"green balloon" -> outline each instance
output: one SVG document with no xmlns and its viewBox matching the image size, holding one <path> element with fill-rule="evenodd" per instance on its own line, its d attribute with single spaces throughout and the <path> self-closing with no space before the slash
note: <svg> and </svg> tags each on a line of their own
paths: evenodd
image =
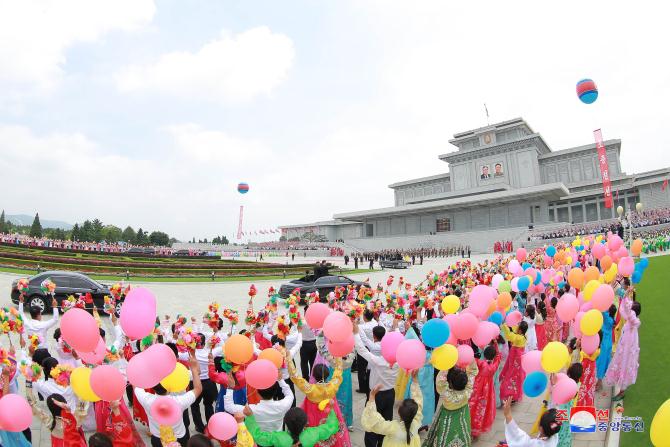
<svg viewBox="0 0 670 447">
<path fill-rule="evenodd" d="M 500 293 L 505 292 L 509 292 L 512 290 L 511 283 L 508 281 L 501 281 L 498 285 L 498 290 Z"/>
</svg>

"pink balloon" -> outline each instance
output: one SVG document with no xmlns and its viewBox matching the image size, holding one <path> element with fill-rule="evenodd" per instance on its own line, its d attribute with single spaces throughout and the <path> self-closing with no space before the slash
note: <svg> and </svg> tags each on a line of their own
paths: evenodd
<svg viewBox="0 0 670 447">
<path fill-rule="evenodd" d="M 498 273 L 494 275 L 492 279 L 491 284 L 494 289 L 497 289 L 500 282 L 504 280 L 504 277 L 500 274 Z"/>
<path fill-rule="evenodd" d="M 149 388 L 153 387 L 173 372 L 176 366 L 176 358 L 173 351 L 167 346 L 163 344 L 157 344 L 151 346 L 144 351 L 132 357 L 127 366 L 126 373 L 129 382 L 136 387 L 145 388 Z"/>
<path fill-rule="evenodd" d="M 345 342 L 353 332 L 353 325 L 351 320 L 348 316 L 341 312 L 333 312 L 326 317 L 323 324 L 323 331 L 325 336 L 332 342 Z"/>
<path fill-rule="evenodd" d="M 494 298 L 492 295 L 490 287 L 483 285 L 476 285 L 470 293 L 468 308 L 475 315 L 481 318 L 486 314 Z"/>
<path fill-rule="evenodd" d="M 559 299 L 556 308 L 556 312 L 562 322 L 567 322 L 573 319 L 576 315 L 579 310 L 579 302 L 576 297 L 572 294 L 566 293 Z"/>
<path fill-rule="evenodd" d="M 580 307 L 580 311 L 584 312 L 584 313 L 592 309 L 592 302 L 588 301 L 590 302 L 584 302 Z"/>
<path fill-rule="evenodd" d="M 478 318 L 471 313 L 462 313 L 458 315 L 453 327 L 450 327 L 456 338 L 460 340 L 465 340 L 469 339 L 473 337 L 477 330 L 478 324 Z"/>
<path fill-rule="evenodd" d="M 156 299 L 150 290 L 142 287 L 132 288 L 128 294 L 123 303 L 120 314 L 120 323 L 124 333 L 127 337 L 134 340 L 143 338 L 151 333 L 154 329 L 156 317 Z"/>
<path fill-rule="evenodd" d="M 622 245 L 617 251 L 617 254 L 619 258 L 627 257 L 629 255 L 628 251 L 625 246 Z"/>
<path fill-rule="evenodd" d="M 278 369 L 272 361 L 265 359 L 258 359 L 251 362 L 246 369 L 246 380 L 248 384 L 257 389 L 266 389 L 271 387 L 277 381 L 278 373 Z"/>
<path fill-rule="evenodd" d="M 514 311 L 506 315 L 505 322 L 510 327 L 516 326 L 520 323 L 523 318 L 522 314 L 518 311 Z"/>
<path fill-rule="evenodd" d="M 514 277 L 511 281 L 511 287 L 513 291 L 518 293 L 519 292 L 518 285 L 519 277 Z"/>
<path fill-rule="evenodd" d="M 33 417 L 31 408 L 29 404 L 23 396 L 16 394 L 5 394 L 0 400 L 0 429 L 10 432 L 22 432 L 31 426 Z"/>
<path fill-rule="evenodd" d="M 106 350 L 107 348 L 104 341 L 102 337 L 98 337 L 98 343 L 95 349 L 91 352 L 77 352 L 80 358 L 84 363 L 94 365 L 100 365 L 103 361 L 106 354 Z"/>
<path fill-rule="evenodd" d="M 618 265 L 618 273 L 622 275 L 627 277 L 631 276 L 634 270 L 635 265 L 632 257 L 624 256 L 619 260 Z"/>
<path fill-rule="evenodd" d="M 488 321 L 483 321 L 482 323 L 486 326 L 490 336 L 491 340 L 498 337 L 500 333 L 500 327 L 496 324 L 492 322 Z"/>
<path fill-rule="evenodd" d="M 474 361 L 474 354 L 473 349 L 468 345 L 464 345 L 462 344 L 457 346 L 458 356 L 457 365 L 460 367 L 464 367 L 470 364 Z"/>
<path fill-rule="evenodd" d="M 396 355 L 399 367 L 409 371 L 421 368 L 425 364 L 426 352 L 424 345 L 420 340 L 412 339 L 403 340 L 398 347 Z"/>
<path fill-rule="evenodd" d="M 559 379 L 553 387 L 551 392 L 552 396 L 552 402 L 560 405 L 566 403 L 575 397 L 578 387 L 574 380 L 567 377 Z"/>
<path fill-rule="evenodd" d="M 605 284 L 601 284 L 593 293 L 591 302 L 594 309 L 604 312 L 608 310 L 614 301 L 614 292 L 611 286 Z"/>
<path fill-rule="evenodd" d="M 508 269 L 512 274 L 516 275 L 519 271 L 521 267 L 519 261 L 515 259 L 513 259 L 509 262 L 508 267 Z"/>
<path fill-rule="evenodd" d="M 522 368 L 527 374 L 537 371 L 542 371 L 543 369 L 541 364 L 541 360 L 542 352 L 538 350 L 534 350 L 528 352 L 523 355 L 521 360 Z"/>
<path fill-rule="evenodd" d="M 387 332 L 384 336 L 381 341 L 381 349 L 382 355 L 386 361 L 393 365 L 396 361 L 396 356 L 397 350 L 401 342 L 404 341 L 404 336 L 399 332 L 393 331 L 395 332 Z"/>
<path fill-rule="evenodd" d="M 167 426 L 171 426 L 177 422 L 182 416 L 182 411 L 180 406 L 175 400 L 168 396 L 160 396 L 155 399 L 150 408 L 150 413 L 153 419 L 160 425 Z"/>
<path fill-rule="evenodd" d="M 607 244 L 610 251 L 615 251 L 619 249 L 623 244 L 623 241 L 618 235 L 614 234 L 610 234 L 608 238 L 608 240 Z"/>
<path fill-rule="evenodd" d="M 326 304 L 318 302 L 310 305 L 305 313 L 305 317 L 306 321 L 310 328 L 315 329 L 321 329 L 327 316 L 330 314 L 330 309 Z"/>
<path fill-rule="evenodd" d="M 591 355 L 597 350 L 600 344 L 600 338 L 597 333 L 591 336 L 583 336 L 581 342 L 581 346 L 586 354 Z"/>
<path fill-rule="evenodd" d="M 96 321 L 89 313 L 82 309 L 76 308 L 72 308 L 64 313 L 61 319 L 60 324 L 62 338 L 74 349 L 78 352 L 92 352 L 96 347 L 100 338 L 99 328 Z"/>
<path fill-rule="evenodd" d="M 596 259 L 600 260 L 601 258 L 605 256 L 606 252 L 606 248 L 604 244 L 598 243 L 596 243 L 593 247 L 592 249 L 592 253 Z"/>
<path fill-rule="evenodd" d="M 222 441 L 227 441 L 236 435 L 238 430 L 237 423 L 234 417 L 228 413 L 224 412 L 216 412 L 210 419 L 207 426 L 207 429 L 210 435 L 216 439 Z"/>
<path fill-rule="evenodd" d="M 480 322 L 478 324 L 477 329 L 472 339 L 476 346 L 482 348 L 489 344 L 493 337 L 491 329 L 486 323 L 491 323 L 487 321 Z"/>
<path fill-rule="evenodd" d="M 580 311 L 576 314 L 573 326 L 574 333 L 577 338 L 581 338 L 582 336 L 581 330 L 580 327 L 580 322 L 585 312 L 581 311 Z"/>
<path fill-rule="evenodd" d="M 517 259 L 521 262 L 523 262 L 525 261 L 527 256 L 527 252 L 525 248 L 521 247 L 516 250 L 516 255 Z"/>
<path fill-rule="evenodd" d="M 350 334 L 349 338 L 342 342 L 333 342 L 328 339 L 327 347 L 328 351 L 335 357 L 343 357 L 353 352 L 354 344 L 354 338 L 353 334 Z"/>
<path fill-rule="evenodd" d="M 109 402 L 122 399 L 126 388 L 126 381 L 125 379 L 118 369 L 108 365 L 101 365 L 92 370 L 90 378 L 90 386 L 94 393 L 104 401 Z"/>
<path fill-rule="evenodd" d="M 544 256 L 543 254 L 543 264 L 545 268 L 550 266 L 554 263 L 553 262 L 552 258 L 551 258 L 545 254 Z"/>
</svg>

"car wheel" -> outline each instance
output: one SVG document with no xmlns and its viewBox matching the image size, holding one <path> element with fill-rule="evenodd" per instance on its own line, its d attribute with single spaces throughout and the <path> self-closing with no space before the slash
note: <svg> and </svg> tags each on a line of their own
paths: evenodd
<svg viewBox="0 0 670 447">
<path fill-rule="evenodd" d="M 47 308 L 47 304 L 45 299 L 42 297 L 38 295 L 32 295 L 28 300 L 28 307 L 29 309 L 34 306 L 39 308 L 43 314 L 45 312 Z"/>
</svg>

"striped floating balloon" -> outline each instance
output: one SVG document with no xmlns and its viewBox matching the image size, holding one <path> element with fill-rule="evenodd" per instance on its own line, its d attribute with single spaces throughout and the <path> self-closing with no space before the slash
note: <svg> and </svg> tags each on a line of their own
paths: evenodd
<svg viewBox="0 0 670 447">
<path fill-rule="evenodd" d="M 595 102 L 598 97 L 598 90 L 596 85 L 594 81 L 590 79 L 583 79 L 577 83 L 576 87 L 576 91 L 579 98 L 583 103 L 588 104 Z"/>
<path fill-rule="evenodd" d="M 238 192 L 242 194 L 246 194 L 249 190 L 249 185 L 246 183 L 239 183 L 237 188 Z"/>
</svg>

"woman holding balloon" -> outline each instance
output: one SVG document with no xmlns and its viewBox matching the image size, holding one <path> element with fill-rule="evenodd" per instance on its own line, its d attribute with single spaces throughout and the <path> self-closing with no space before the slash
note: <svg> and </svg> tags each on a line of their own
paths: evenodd
<svg viewBox="0 0 670 447">
<path fill-rule="evenodd" d="M 525 378 L 525 372 L 521 366 L 521 359 L 525 351 L 527 324 L 524 320 L 518 323 L 517 331 L 513 332 L 506 324 L 501 325 L 502 332 L 505 338 L 511 345 L 506 363 L 501 373 L 501 378 L 500 399 L 503 401 L 510 397 L 517 402 L 521 401 L 523 394 L 522 385 Z M 508 318 L 512 315 L 511 313 Z"/>
<path fill-rule="evenodd" d="M 626 297 L 625 296 L 619 307 L 619 311 L 625 323 L 614 356 L 605 376 L 605 382 L 615 386 L 616 395 L 613 399 L 618 400 L 622 398 L 626 388 L 635 383 L 639 364 L 639 345 L 638 330 L 641 323 L 639 317 L 641 310 L 641 304 Z"/>
</svg>

